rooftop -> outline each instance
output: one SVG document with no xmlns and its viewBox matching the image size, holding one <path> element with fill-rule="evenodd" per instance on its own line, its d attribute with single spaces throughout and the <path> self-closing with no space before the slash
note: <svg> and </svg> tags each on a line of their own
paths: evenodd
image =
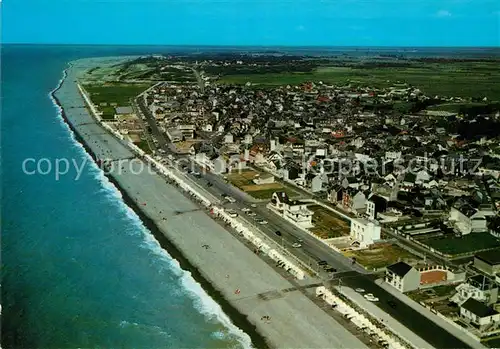
<svg viewBox="0 0 500 349">
<path fill-rule="evenodd" d="M 491 250 L 482 252 L 476 254 L 475 257 L 491 265 L 496 265 L 500 264 L 500 249 L 493 249 L 495 250 Z"/>
<path fill-rule="evenodd" d="M 461 307 L 469 311 L 477 316 L 481 318 L 498 314 L 498 312 L 494 309 L 480 302 L 473 298 L 469 298 L 468 300 L 463 303 Z"/>
<path fill-rule="evenodd" d="M 387 267 L 388 270 L 401 277 L 405 276 L 412 268 L 413 267 L 408 264 L 403 262 L 398 262 Z"/>
</svg>

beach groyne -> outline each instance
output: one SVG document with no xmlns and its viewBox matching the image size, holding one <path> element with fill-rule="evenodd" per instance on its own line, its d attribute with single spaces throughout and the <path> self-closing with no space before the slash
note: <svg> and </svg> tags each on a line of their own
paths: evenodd
<svg viewBox="0 0 500 349">
<path fill-rule="evenodd" d="M 290 282 L 278 273 L 210 216 L 209 212 L 186 198 L 179 186 L 169 184 L 158 171 L 152 173 L 145 171 L 137 173 L 127 168 L 120 173 L 108 174 L 108 178 L 118 187 L 128 205 L 137 212 L 161 244 L 175 258 L 180 260 L 182 267 L 188 269 L 196 279 L 222 307 L 235 324 L 250 335 L 255 347 L 336 348 L 366 348 L 364 344 L 329 316 Z M 95 159 L 109 158 L 131 162 L 139 157 L 125 143 L 108 132 L 90 116 L 76 85 L 72 81 L 76 80 L 75 71 L 69 70 L 66 82 L 54 94 L 66 121 L 75 134 L 76 138 Z"/>
</svg>

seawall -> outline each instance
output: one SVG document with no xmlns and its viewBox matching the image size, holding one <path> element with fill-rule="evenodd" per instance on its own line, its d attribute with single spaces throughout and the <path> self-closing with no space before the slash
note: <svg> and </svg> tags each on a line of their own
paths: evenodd
<svg viewBox="0 0 500 349">
<path fill-rule="evenodd" d="M 106 176 L 115 187 L 119 190 L 126 205 L 130 207 L 140 218 L 143 223 L 151 232 L 162 248 L 166 250 L 172 258 L 178 261 L 181 268 L 190 272 L 195 281 L 199 283 L 206 293 L 219 304 L 224 312 L 236 326 L 250 336 L 253 346 L 265 349 L 269 347 L 264 337 L 257 332 L 256 326 L 251 324 L 246 317 L 231 305 L 224 297 L 201 273 L 177 247 L 170 241 L 166 235 L 161 232 L 154 220 L 150 218 L 142 211 L 140 207 L 114 177 L 108 173 L 104 172 Z M 54 102 L 60 109 L 61 117 L 73 133 L 77 142 L 80 143 L 85 150 L 97 165 L 98 158 L 95 153 L 89 146 L 67 117 L 61 102 L 56 95 L 57 92 L 66 81 L 68 68 L 63 71 L 63 77 L 56 88 L 49 93 Z"/>
<path fill-rule="evenodd" d="M 299 291 L 293 291 L 294 285 L 278 273 L 210 217 L 207 213 L 188 199 L 175 187 L 169 184 L 158 174 L 145 171 L 138 174 L 126 169 L 123 173 L 114 173 L 110 178 L 121 191 L 124 199 L 140 216 L 158 240 L 174 258 L 179 259 L 183 268 L 191 270 L 196 279 L 221 306 L 235 324 L 250 335 L 256 347 L 305 348 L 365 348 L 366 346 Z M 129 161 L 137 158 L 123 143 L 106 131 L 90 116 L 76 86 L 71 81 L 76 79 L 75 71 L 68 71 L 68 77 L 55 94 L 64 111 L 64 118 L 94 159 L 108 158 Z M 261 320 L 265 314 L 273 320 L 269 322 Z M 203 245 L 211 245 L 206 250 Z"/>
</svg>

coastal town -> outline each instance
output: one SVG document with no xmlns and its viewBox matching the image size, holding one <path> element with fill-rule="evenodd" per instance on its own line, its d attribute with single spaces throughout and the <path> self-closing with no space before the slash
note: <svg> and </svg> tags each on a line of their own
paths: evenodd
<svg viewBox="0 0 500 349">
<path fill-rule="evenodd" d="M 258 255 L 300 282 L 318 280 L 313 299 L 326 311 L 345 322 L 350 332 L 363 333 L 363 343 L 374 347 L 440 347 L 435 329 L 443 331 L 442 340 L 452 347 L 497 347 L 500 340 L 500 213 L 500 104 L 485 86 L 478 85 L 478 93 L 467 91 L 453 95 L 400 79 L 369 82 L 345 78 L 344 74 L 356 64 L 349 60 L 326 67 L 310 59 L 283 56 L 191 57 L 158 55 L 138 58 L 113 68 L 93 68 L 80 78 L 80 91 L 88 100 L 87 104 L 107 129 L 143 155 L 168 168 L 186 188 L 195 188 L 199 199 L 207 201 L 207 213 L 227 226 Z M 312 71 L 328 71 L 316 79 Z M 386 64 L 403 65 L 390 59 Z"/>
</svg>

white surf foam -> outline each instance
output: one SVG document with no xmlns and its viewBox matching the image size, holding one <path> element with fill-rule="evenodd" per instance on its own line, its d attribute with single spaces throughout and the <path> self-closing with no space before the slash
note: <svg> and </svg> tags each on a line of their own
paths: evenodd
<svg viewBox="0 0 500 349">
<path fill-rule="evenodd" d="M 187 293 L 195 302 L 195 306 L 198 311 L 209 319 L 215 319 L 225 327 L 230 335 L 235 337 L 241 344 L 244 348 L 252 348 L 251 339 L 246 333 L 232 323 L 228 316 L 223 311 L 219 304 L 217 304 L 193 278 L 189 272 L 183 270 L 180 266 L 179 262 L 173 259 L 159 244 L 150 231 L 146 229 L 138 215 L 127 205 L 122 200 L 122 195 L 116 186 L 105 176 L 103 171 L 94 163 L 92 157 L 86 151 L 83 145 L 79 143 L 74 133 L 64 119 L 62 115 L 63 110 L 56 102 L 51 93 L 58 90 L 67 76 L 67 70 L 65 70 L 62 78 L 55 89 L 48 94 L 58 112 L 58 117 L 62 123 L 66 128 L 74 146 L 80 150 L 82 155 L 86 157 L 89 162 L 91 171 L 94 175 L 96 180 L 99 181 L 104 191 L 116 200 L 118 209 L 130 219 L 132 224 L 143 237 L 145 246 L 159 259 L 166 264 L 170 271 L 181 279 L 181 283 Z M 129 324 L 126 322 L 122 321 L 121 326 Z M 216 335 L 220 336 L 221 332 Z"/>
<path fill-rule="evenodd" d="M 186 290 L 191 294 L 195 302 L 195 307 L 208 318 L 213 319 L 215 318 L 218 322 L 224 325 L 224 327 L 228 329 L 230 335 L 234 336 L 242 345 L 245 348 L 252 348 L 251 338 L 243 331 L 232 323 L 228 316 L 223 311 L 219 304 L 214 301 L 205 291 L 200 284 L 195 281 L 189 272 L 184 272 L 181 278 L 181 283 Z"/>
</svg>

